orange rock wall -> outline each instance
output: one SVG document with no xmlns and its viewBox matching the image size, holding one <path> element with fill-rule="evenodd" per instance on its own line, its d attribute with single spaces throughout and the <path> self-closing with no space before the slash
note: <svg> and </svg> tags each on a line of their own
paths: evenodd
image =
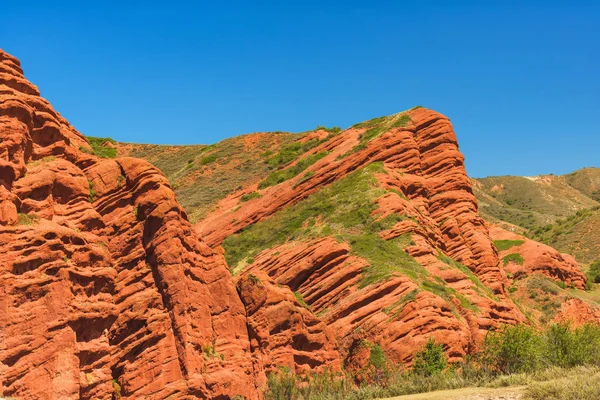
<svg viewBox="0 0 600 400">
<path fill-rule="evenodd" d="M 198 240 L 163 175 L 146 162 L 134 159 L 102 160 L 90 154 L 88 142 L 40 97 L 37 88 L 26 81 L 16 59 L 0 51 L 0 369 L 1 395 L 25 399 L 111 399 L 114 391 L 120 391 L 121 398 L 216 398 L 239 394 L 252 398 L 258 397 L 247 331 L 245 310 L 222 256 Z M 26 215 L 28 220 L 19 222 Z"/>
</svg>

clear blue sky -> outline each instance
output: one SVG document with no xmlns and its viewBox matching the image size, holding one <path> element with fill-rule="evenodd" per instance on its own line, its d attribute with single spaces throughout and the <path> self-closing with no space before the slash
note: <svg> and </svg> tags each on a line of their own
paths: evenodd
<svg viewBox="0 0 600 400">
<path fill-rule="evenodd" d="M 111 137 L 121 141 L 180 144 L 212 143 L 233 135 L 258 131 L 304 131 L 319 125 L 346 127 L 363 120 L 420 105 L 440 111 L 452 119 L 471 176 L 515 174 L 566 173 L 583 166 L 600 166 L 600 2 L 433 1 L 387 2 L 280 1 L 142 2 L 54 2 L 32 1 L 3 2 L 0 17 L 0 47 L 20 58 L 28 78 L 40 87 L 42 93 L 82 134 Z"/>
</svg>

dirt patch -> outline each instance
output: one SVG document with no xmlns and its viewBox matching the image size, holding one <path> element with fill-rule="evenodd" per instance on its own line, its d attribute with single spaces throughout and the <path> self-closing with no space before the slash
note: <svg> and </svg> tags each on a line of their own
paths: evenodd
<svg viewBox="0 0 600 400">
<path fill-rule="evenodd" d="M 525 386 L 520 386 L 518 387 L 492 389 L 493 388 L 467 388 L 452 390 L 437 391 L 411 395 L 407 395 L 390 398 L 386 400 L 518 400 L 522 399 Z"/>
</svg>

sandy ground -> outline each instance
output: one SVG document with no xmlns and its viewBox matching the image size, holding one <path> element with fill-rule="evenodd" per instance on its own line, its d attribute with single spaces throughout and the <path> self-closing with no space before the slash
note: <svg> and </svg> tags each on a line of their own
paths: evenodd
<svg viewBox="0 0 600 400">
<path fill-rule="evenodd" d="M 498 388 L 466 388 L 454 390 L 445 390 L 411 395 L 407 395 L 384 399 L 382 400 L 521 400 L 525 386 L 518 386 L 520 387 Z"/>
</svg>

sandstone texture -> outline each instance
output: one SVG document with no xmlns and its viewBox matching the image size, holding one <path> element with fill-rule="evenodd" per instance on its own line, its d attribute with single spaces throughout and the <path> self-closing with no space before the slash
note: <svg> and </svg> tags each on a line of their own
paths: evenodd
<svg viewBox="0 0 600 400">
<path fill-rule="evenodd" d="M 501 259 L 504 270 L 510 273 L 515 279 L 533 274 L 538 274 L 546 276 L 556 281 L 564 282 L 567 286 L 571 286 L 580 289 L 585 289 L 586 285 L 586 277 L 581 269 L 573 257 L 567 254 L 563 254 L 554 249 L 549 246 L 533 241 L 514 233 L 508 231 L 494 225 L 490 230 L 493 239 L 499 241 L 514 241 L 515 245 L 505 250 L 500 251 L 499 255 Z M 522 259 L 513 260 L 510 255 L 519 255 Z"/>
<path fill-rule="evenodd" d="M 283 366 L 287 366 L 297 373 L 322 372 L 327 369 L 333 372 L 341 372 L 340 356 L 333 333 L 328 326 L 304 306 L 302 298 L 297 298 L 289 288 L 279 286 L 264 273 L 259 271 L 256 275 L 248 274 L 238 280 L 239 293 L 247 311 L 248 330 L 254 361 L 260 371 L 273 371 Z M 265 384 L 266 376 L 259 376 L 260 382 Z"/>
<path fill-rule="evenodd" d="M 217 210 L 196 225 L 196 232 L 211 246 L 219 246 L 228 237 L 252 225 L 267 221 L 291 205 L 298 203 L 332 182 L 340 180 L 366 165 L 383 162 L 383 172 L 376 174 L 378 185 L 387 192 L 375 199 L 374 219 L 398 216 L 399 222 L 378 234 L 382 238 L 389 241 L 409 234 L 412 240 L 404 250 L 423 267 L 426 278 L 414 279 L 400 272 L 391 274 L 389 278 L 363 287 L 360 282 L 368 261 L 356 255 L 349 244 L 327 236 L 311 240 L 288 240 L 274 248 L 265 249 L 242 268 L 241 274 L 265 272 L 276 282 L 300 293 L 313 312 L 333 327 L 344 355 L 356 340 L 365 340 L 382 346 L 388 359 L 409 364 L 415 352 L 430 337 L 444 344 L 451 361 L 455 361 L 477 348 L 488 329 L 505 324 L 524 322 L 525 318 L 508 297 L 505 288 L 507 280 L 487 228 L 477 212 L 477 206 L 452 127 L 447 118 L 430 110 L 420 108 L 405 112 L 411 122 L 402 127 L 394 126 L 394 118 L 381 128 L 382 133 L 359 148 L 355 148 L 368 128 L 355 127 L 334 136 L 308 152 L 304 157 L 326 151 L 327 155 L 309 167 L 310 174 L 298 176 L 282 183 L 263 189 L 254 184 L 245 193 L 256 191 L 261 195 L 247 202 L 240 202 L 241 192 L 230 195 L 220 202 Z"/>
<path fill-rule="evenodd" d="M 600 323 L 600 309 L 592 306 L 588 303 L 581 300 L 581 299 L 571 298 L 562 303 L 561 307 L 555 317 L 554 322 L 564 323 L 568 324 L 572 327 L 576 328 L 586 324 L 595 323 Z"/>
<path fill-rule="evenodd" d="M 208 398 L 226 398 L 238 394 L 258 399 L 244 307 L 222 257 L 196 238 L 188 221 L 163 175 L 145 161 L 133 159 L 104 160 L 92 155 L 87 140 L 64 120 L 23 76 L 18 60 L 0 50 L 0 395 L 24 399 L 121 399 Z"/>
</svg>

